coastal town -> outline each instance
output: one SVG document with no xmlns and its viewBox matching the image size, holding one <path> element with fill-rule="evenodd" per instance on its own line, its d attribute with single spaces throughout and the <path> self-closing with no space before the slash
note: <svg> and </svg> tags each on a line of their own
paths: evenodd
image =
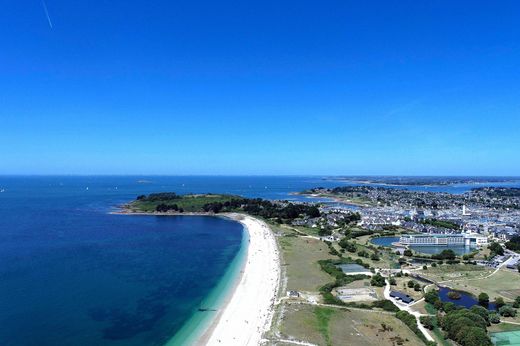
<svg viewBox="0 0 520 346">
<path fill-rule="evenodd" d="M 296 201 L 251 199 L 238 196 L 213 194 L 183 195 L 160 193 L 140 196 L 134 201 L 124 206 L 123 213 L 154 215 L 197 215 L 220 216 L 243 222 L 254 242 L 267 242 L 248 256 L 248 265 L 258 265 L 258 256 L 267 259 L 255 271 L 264 275 L 249 274 L 249 280 L 241 276 L 240 283 L 227 307 L 222 312 L 226 319 L 217 319 L 211 330 L 218 330 L 207 337 L 208 344 L 219 344 L 221 340 L 255 339 L 257 343 L 269 345 L 443 345 L 488 346 L 502 342 L 520 329 L 520 276 L 519 189 L 490 188 L 478 189 L 459 195 L 358 186 L 327 189 L 317 188 L 299 193 L 310 198 Z M 245 304 L 244 299 L 258 302 L 261 316 L 251 315 L 251 308 L 236 315 L 229 311 Z M 269 293 L 256 300 L 251 295 L 260 296 L 256 288 L 265 283 L 271 284 Z M 224 325 L 245 331 L 233 333 Z M 270 278 L 267 282 L 262 281 L 261 276 Z"/>
<path fill-rule="evenodd" d="M 360 307 L 372 309 L 383 306 L 378 299 L 390 300 L 397 309 L 396 316 L 413 330 L 425 345 L 489 345 L 512 340 L 504 339 L 510 330 L 520 329 L 516 310 L 520 305 L 520 207 L 520 188 L 478 188 L 461 195 L 364 186 L 331 188 L 316 188 L 301 193 L 312 198 L 329 198 L 330 202 L 320 202 L 320 217 L 301 217 L 290 222 L 299 236 L 312 237 L 312 233 L 329 248 L 329 253 L 338 258 L 328 260 L 329 267 L 320 262 L 322 269 L 336 277 L 336 283 L 320 287 L 321 301 L 312 292 L 288 291 L 290 299 L 306 300 L 306 303 L 346 306 L 356 309 Z M 461 337 L 458 330 L 451 330 L 446 321 L 454 314 L 484 318 L 484 329 L 475 328 L 469 337 Z M 402 340 L 388 344 L 406 344 Z M 493 331 L 491 340 L 487 335 Z M 362 286 L 357 281 L 365 281 Z"/>
<path fill-rule="evenodd" d="M 313 197 L 329 197 L 338 202 L 335 208 L 328 208 L 339 214 L 352 210 L 352 206 L 358 206 L 362 215 L 359 226 L 372 230 L 381 230 L 386 226 L 391 225 L 401 227 L 415 232 L 435 234 L 466 233 L 476 233 L 502 240 L 508 240 L 520 231 L 520 189 L 492 188 L 482 188 L 474 189 L 467 193 L 459 195 L 377 187 L 363 186 L 354 187 L 340 187 L 332 189 L 316 188 L 303 193 Z M 330 227 L 335 225 L 333 219 L 339 217 L 329 214 Z M 309 220 L 307 225 L 313 226 L 316 220 Z"/>
</svg>

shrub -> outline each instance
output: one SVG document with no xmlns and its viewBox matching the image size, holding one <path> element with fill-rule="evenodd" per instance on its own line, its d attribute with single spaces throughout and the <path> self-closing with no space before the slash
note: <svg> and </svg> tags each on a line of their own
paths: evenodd
<svg viewBox="0 0 520 346">
<path fill-rule="evenodd" d="M 372 286 L 382 287 L 385 286 L 385 280 L 378 272 L 377 274 L 372 276 L 371 283 Z"/>
<path fill-rule="evenodd" d="M 386 311 L 392 312 L 396 312 L 399 311 L 399 308 L 393 303 L 389 300 L 380 300 L 372 303 L 372 306 L 375 307 L 380 308 Z"/>
<path fill-rule="evenodd" d="M 500 323 L 500 319 L 499 315 L 495 314 L 497 313 L 491 313 L 493 314 L 489 314 L 489 322 L 495 324 L 496 324 Z"/>
<path fill-rule="evenodd" d="M 434 326 L 432 318 L 429 316 L 421 316 L 420 319 L 421 324 L 426 328 L 432 330 L 434 329 Z"/>
<path fill-rule="evenodd" d="M 448 292 L 447 296 L 451 299 L 453 300 L 457 300 L 461 298 L 461 294 L 459 292 L 453 291 L 449 291 L 451 292 Z"/>
<path fill-rule="evenodd" d="M 517 296 L 513 304 L 513 307 L 516 308 L 520 308 L 520 296 Z"/>
<path fill-rule="evenodd" d="M 517 310 L 513 308 L 514 307 L 507 305 L 505 305 L 499 308 L 499 313 L 501 316 L 508 317 L 515 317 L 517 313 Z"/>
<path fill-rule="evenodd" d="M 497 307 L 499 308 L 505 305 L 504 299 L 500 297 L 496 297 L 498 298 L 495 298 L 495 302 L 494 302 Z"/>
<path fill-rule="evenodd" d="M 438 293 L 439 292 L 435 290 L 431 290 L 425 294 L 425 300 L 426 302 L 431 304 L 435 304 L 436 301 L 439 301 Z"/>
<path fill-rule="evenodd" d="M 399 311 L 396 313 L 396 317 L 406 324 L 426 345 L 430 345 L 429 341 L 427 340 L 419 329 L 417 325 L 417 321 L 415 317 L 406 311 Z"/>
</svg>

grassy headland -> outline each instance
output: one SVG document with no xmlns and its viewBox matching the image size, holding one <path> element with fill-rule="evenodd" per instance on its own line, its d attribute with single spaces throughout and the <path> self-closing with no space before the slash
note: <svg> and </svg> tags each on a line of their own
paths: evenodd
<svg viewBox="0 0 520 346">
<path fill-rule="evenodd" d="M 194 194 L 180 195 L 170 192 L 164 192 L 138 196 L 137 199 L 124 206 L 125 210 L 130 213 L 157 213 L 176 214 L 188 212 L 193 213 L 212 213 L 214 214 L 226 212 L 242 212 L 269 220 L 274 220 L 278 223 L 289 223 L 296 218 L 305 217 L 316 217 L 320 216 L 320 211 L 316 206 L 302 203 L 296 204 L 285 201 L 272 201 L 246 198 L 234 195 L 216 194 Z"/>
<path fill-rule="evenodd" d="M 127 210 L 135 212 L 144 212 L 148 213 L 157 212 L 205 212 L 204 207 L 213 203 L 224 203 L 240 198 L 240 196 L 213 194 L 196 194 L 180 195 L 173 193 L 154 193 L 149 195 L 144 195 L 138 196 L 136 200 L 130 203 L 125 206 Z"/>
</svg>

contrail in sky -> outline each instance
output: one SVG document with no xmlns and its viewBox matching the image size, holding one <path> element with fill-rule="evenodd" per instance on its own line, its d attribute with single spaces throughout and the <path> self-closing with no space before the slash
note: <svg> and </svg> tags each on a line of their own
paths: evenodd
<svg viewBox="0 0 520 346">
<path fill-rule="evenodd" d="M 54 28 L 53 27 L 48 11 L 45 1 L 46 0 L 41 0 L 46 16 L 47 17 L 50 28 Z"/>
</svg>

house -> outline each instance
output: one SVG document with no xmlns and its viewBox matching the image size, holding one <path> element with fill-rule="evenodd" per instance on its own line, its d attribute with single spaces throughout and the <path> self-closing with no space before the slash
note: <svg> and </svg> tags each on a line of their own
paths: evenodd
<svg viewBox="0 0 520 346">
<path fill-rule="evenodd" d="M 288 296 L 292 298 L 296 298 L 300 297 L 300 293 L 298 291 L 292 290 L 290 291 L 288 291 Z"/>
<path fill-rule="evenodd" d="M 390 293 L 390 297 L 400 300 L 404 303 L 408 304 L 412 302 L 414 299 L 408 295 L 404 293 L 397 291 L 391 291 Z"/>
</svg>

